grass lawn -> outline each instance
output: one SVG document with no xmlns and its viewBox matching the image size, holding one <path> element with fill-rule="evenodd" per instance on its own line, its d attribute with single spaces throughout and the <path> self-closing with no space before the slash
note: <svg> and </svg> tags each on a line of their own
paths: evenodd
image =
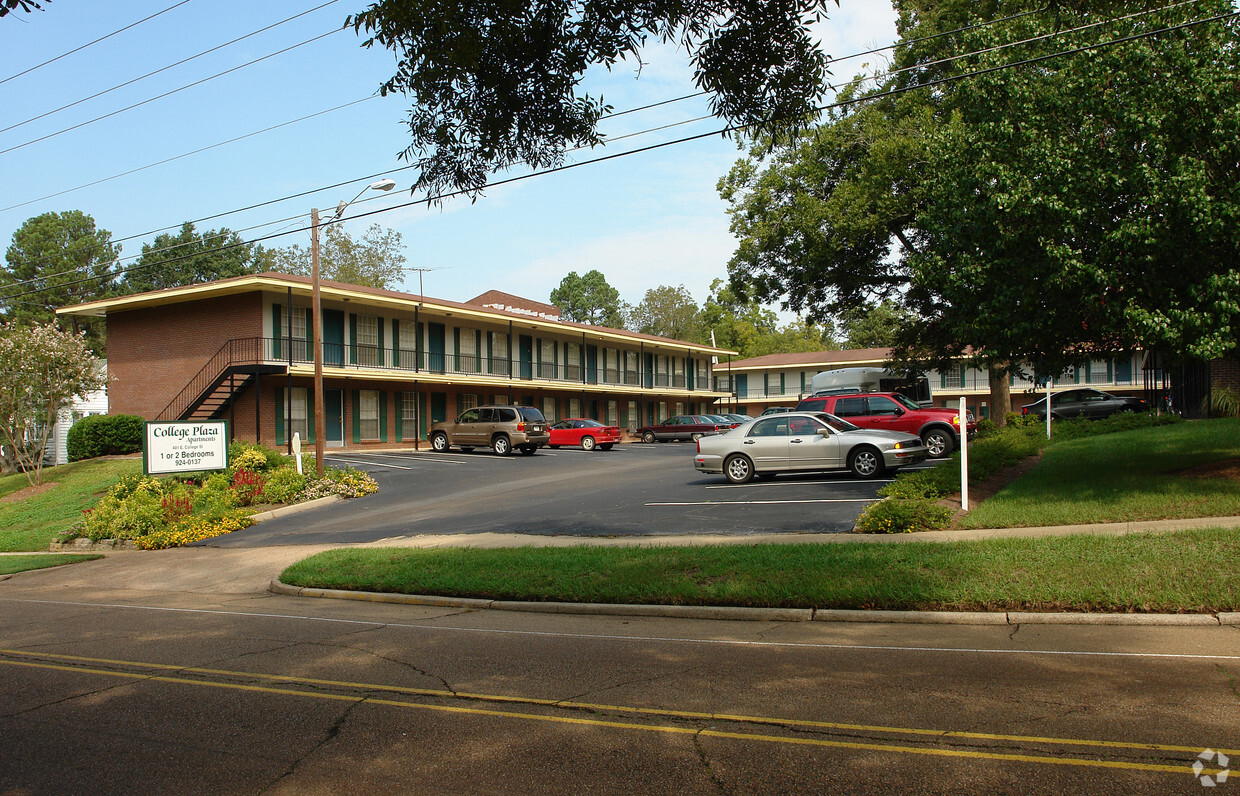
<svg viewBox="0 0 1240 796">
<path fill-rule="evenodd" d="M 24 499 L 0 503 L 0 552 L 29 551 L 46 551 L 59 532 L 66 530 L 79 519 L 83 510 L 92 507 L 120 476 L 141 472 L 141 460 L 137 458 L 121 459 L 96 459 L 43 469 L 43 481 L 58 483 L 56 487 Z M 0 498 L 28 487 L 26 475 L 18 473 L 0 477 Z"/>
<path fill-rule="evenodd" d="M 298 586 L 513 600 L 736 606 L 945 610 L 1035 610 L 1167 612 L 1236 611 L 1240 605 L 1240 530 L 1208 529 L 1181 533 L 971 541 L 954 543 L 830 544 L 614 548 L 416 549 L 342 549 L 321 553 L 287 568 L 280 579 Z"/>
<path fill-rule="evenodd" d="M 26 571 L 47 568 L 102 558 L 104 556 L 91 554 L 77 555 L 61 555 L 45 554 L 43 555 L 0 556 L 0 575 L 6 575 Z"/>
<path fill-rule="evenodd" d="M 1183 474 L 1191 468 L 1240 458 L 1240 419 L 1214 419 L 1084 438 L 1048 445 L 1039 466 L 971 511 L 958 524 L 962 528 L 1021 527 L 1240 515 L 1240 482 L 1233 478 Z"/>
</svg>

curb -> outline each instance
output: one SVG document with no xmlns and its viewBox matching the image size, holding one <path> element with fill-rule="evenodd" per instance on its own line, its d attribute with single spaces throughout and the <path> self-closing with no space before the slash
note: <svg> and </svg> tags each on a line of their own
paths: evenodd
<svg viewBox="0 0 1240 796">
<path fill-rule="evenodd" d="M 287 515 L 294 514 L 332 504 L 344 499 L 338 495 L 331 495 L 318 499 L 290 505 L 280 508 L 258 513 L 250 516 L 251 522 L 255 524 Z"/>
<path fill-rule="evenodd" d="M 1240 611 L 1215 614 L 1108 614 L 1009 612 L 895 611 L 832 609 L 750 608 L 744 607 L 612 604 L 512 601 L 366 592 L 293 586 L 274 579 L 269 584 L 270 593 L 288 596 L 336 599 L 415 606 L 583 615 L 632 616 L 743 621 L 813 621 L 847 623 L 986 625 L 1012 626 L 1026 624 L 1141 626 L 1186 626 L 1201 627 L 1240 626 Z"/>
</svg>

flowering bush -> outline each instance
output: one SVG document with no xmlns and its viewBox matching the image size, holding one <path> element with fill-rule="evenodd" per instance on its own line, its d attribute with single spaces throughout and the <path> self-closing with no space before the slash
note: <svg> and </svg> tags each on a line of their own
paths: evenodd
<svg viewBox="0 0 1240 796">
<path fill-rule="evenodd" d="M 294 502 L 305 487 L 307 479 L 303 475 L 299 475 L 292 467 L 284 467 L 272 472 L 266 480 L 263 490 L 264 499 L 270 503 L 289 503 Z"/>
<path fill-rule="evenodd" d="M 208 519 L 189 517 L 166 528 L 135 538 L 135 546 L 141 549 L 161 549 L 189 544 L 193 542 L 226 534 L 248 526 L 252 523 L 249 515 L 243 512 L 235 511 L 221 517 Z"/>
<path fill-rule="evenodd" d="M 252 471 L 244 469 L 238 469 L 233 476 L 231 487 L 240 505 L 247 506 L 259 502 L 263 494 L 265 479 L 260 475 Z"/>
<path fill-rule="evenodd" d="M 887 498 L 867 507 L 857 519 L 854 530 L 863 533 L 905 533 L 935 530 L 945 527 L 953 514 L 950 510 L 928 500 L 920 499 Z"/>
</svg>

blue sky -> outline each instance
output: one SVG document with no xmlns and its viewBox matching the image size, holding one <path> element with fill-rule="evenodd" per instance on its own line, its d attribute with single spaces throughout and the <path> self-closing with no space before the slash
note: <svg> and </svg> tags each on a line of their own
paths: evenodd
<svg viewBox="0 0 1240 796">
<path fill-rule="evenodd" d="M 251 239 L 305 226 L 310 208 L 333 209 L 381 174 L 397 181 L 398 189 L 352 205 L 350 215 L 410 202 L 411 172 L 397 156 L 404 147 L 406 98 L 372 96 L 395 67 L 387 50 L 360 48 L 360 37 L 341 27 L 346 14 L 365 6 L 358 0 L 304 0 L 128 0 L 124 3 L 52 0 L 42 12 L 11 14 L 0 22 L 0 129 L 0 174 L 0 242 L 5 248 L 24 220 L 47 211 L 82 210 L 122 243 L 122 257 L 136 256 L 159 229 L 308 191 L 313 194 L 197 223 L 199 231 L 226 226 Z M 491 190 L 475 202 L 458 198 L 429 208 L 423 203 L 347 223 L 355 236 L 375 220 L 402 233 L 409 267 L 436 269 L 423 274 L 425 294 L 460 302 L 493 288 L 543 301 L 569 271 L 600 270 L 628 303 L 639 303 L 648 287 L 683 284 L 700 303 L 714 278 L 723 278 L 734 244 L 715 184 L 740 154 L 733 141 L 716 137 L 522 181 Z M 622 110 L 694 93 L 686 56 L 672 47 L 654 46 L 644 53 L 641 75 L 631 63 L 589 74 L 588 91 Z M 820 28 L 824 50 L 836 58 L 893 42 L 895 14 L 887 3 L 845 0 Z M 605 121 L 603 131 L 613 137 L 709 115 L 701 98 Z M 719 129 L 719 120 L 707 119 L 569 155 L 570 163 Z M 303 12 L 304 16 L 83 103 L 78 101 Z M 165 13 L 44 66 L 33 67 L 161 11 Z M 842 80 L 877 58 L 841 62 L 833 71 Z M 308 232 L 268 240 L 267 246 L 309 245 Z M 264 60 L 183 90 L 176 90 L 268 55 Z M 419 275 L 412 272 L 404 288 L 417 292 Z M 70 103 L 74 107 L 26 122 Z"/>
</svg>

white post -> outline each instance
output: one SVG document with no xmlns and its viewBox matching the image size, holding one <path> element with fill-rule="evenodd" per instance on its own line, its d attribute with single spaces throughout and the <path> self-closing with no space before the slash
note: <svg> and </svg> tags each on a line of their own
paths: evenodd
<svg viewBox="0 0 1240 796">
<path fill-rule="evenodd" d="M 961 482 L 962 510 L 969 511 L 968 486 L 967 428 L 967 411 L 966 398 L 961 396 L 959 407 L 959 435 L 961 458 Z"/>
<path fill-rule="evenodd" d="M 1051 437 L 1051 396 L 1053 379 L 1048 377 L 1046 384 L 1046 411 L 1045 415 L 1046 421 L 1046 434 L 1048 441 Z"/>
<path fill-rule="evenodd" d="M 302 450 L 302 446 L 299 432 L 294 432 L 292 439 L 292 450 L 295 458 L 296 470 L 299 475 L 303 475 Z"/>
</svg>

